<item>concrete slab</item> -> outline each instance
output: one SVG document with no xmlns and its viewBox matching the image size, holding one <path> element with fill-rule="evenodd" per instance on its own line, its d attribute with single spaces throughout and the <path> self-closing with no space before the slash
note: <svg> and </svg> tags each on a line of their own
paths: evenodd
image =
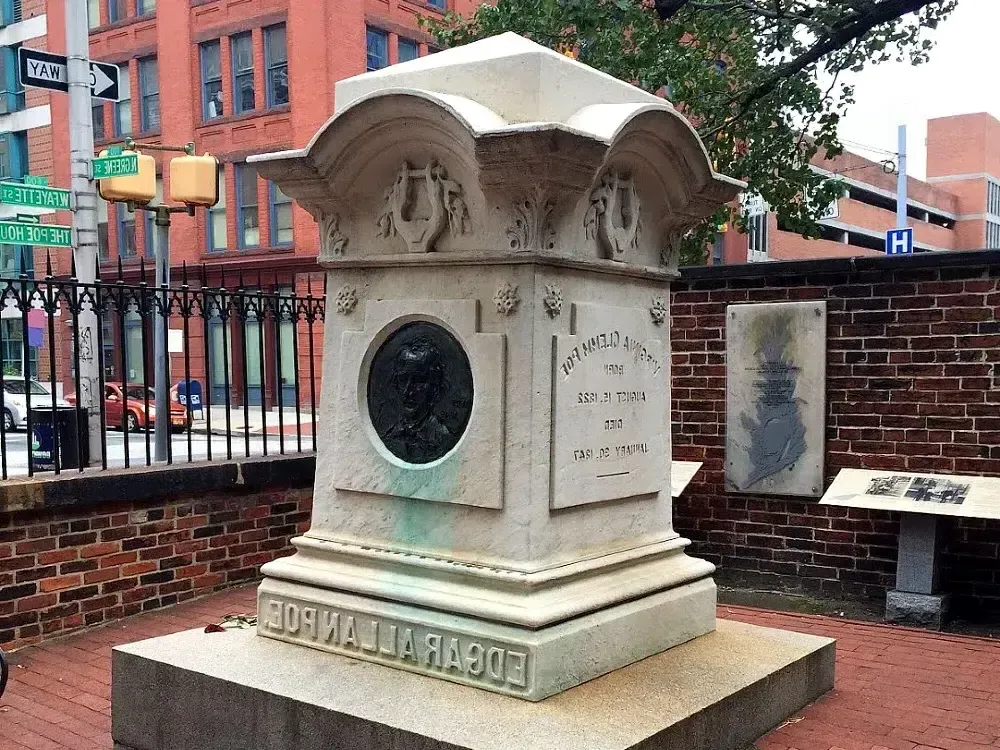
<svg viewBox="0 0 1000 750">
<path fill-rule="evenodd" d="M 835 642 L 830 639 L 720 620 L 717 631 L 534 704 L 526 701 L 256 636 L 251 630 L 209 634 L 193 630 L 118 647 L 113 655 L 112 732 L 116 750 L 337 750 L 570 750 L 736 750 L 745 746 L 833 687 Z"/>
</svg>

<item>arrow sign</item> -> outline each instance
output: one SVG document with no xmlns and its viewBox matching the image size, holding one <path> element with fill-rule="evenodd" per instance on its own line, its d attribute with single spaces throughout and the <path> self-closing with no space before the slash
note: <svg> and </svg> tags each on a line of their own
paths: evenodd
<svg viewBox="0 0 1000 750">
<path fill-rule="evenodd" d="M 59 55 L 29 48 L 21 47 L 18 51 L 18 64 L 21 81 L 24 86 L 68 93 L 68 58 L 64 55 Z M 92 96 L 99 99 L 118 102 L 120 93 L 119 70 L 116 65 L 88 60 L 90 75 L 90 86 Z"/>
<path fill-rule="evenodd" d="M 119 68 L 114 65 L 90 61 L 90 81 L 92 97 L 113 101 L 119 101 Z"/>
</svg>

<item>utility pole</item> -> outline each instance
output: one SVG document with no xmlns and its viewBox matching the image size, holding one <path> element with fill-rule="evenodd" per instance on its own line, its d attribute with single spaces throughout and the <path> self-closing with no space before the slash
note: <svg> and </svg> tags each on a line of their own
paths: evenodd
<svg viewBox="0 0 1000 750">
<path fill-rule="evenodd" d="M 907 129 L 905 124 L 898 126 L 898 158 L 897 191 L 896 228 L 901 229 L 907 228 Z"/>
<path fill-rule="evenodd" d="M 91 286 L 96 282 L 98 249 L 97 242 L 97 196 L 90 174 L 90 163 L 94 154 L 89 57 L 89 29 L 86 3 L 81 0 L 65 0 L 67 68 L 69 106 L 70 163 L 73 221 L 76 237 L 74 257 L 78 282 Z M 102 365 L 98 348 L 98 318 L 96 309 L 81 310 L 79 317 L 79 333 L 77 342 L 81 404 L 88 414 L 89 456 L 91 465 L 101 465 L 103 454 L 101 415 L 100 369 Z"/>
</svg>

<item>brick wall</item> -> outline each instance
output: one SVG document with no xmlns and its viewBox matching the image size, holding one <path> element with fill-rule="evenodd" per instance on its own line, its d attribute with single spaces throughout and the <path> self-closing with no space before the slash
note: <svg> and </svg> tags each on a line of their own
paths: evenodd
<svg viewBox="0 0 1000 750">
<path fill-rule="evenodd" d="M 4 511 L 0 502 L 0 646 L 12 649 L 81 628 L 180 602 L 258 577 L 261 564 L 292 551 L 288 540 L 308 527 L 312 498 L 310 466 L 307 487 L 245 487 L 206 492 L 180 492 L 170 497 L 155 497 L 129 502 L 90 503 L 54 509 Z M 150 482 L 149 473 L 120 474 L 123 482 Z M 169 471 L 153 481 L 170 487 Z"/>
<path fill-rule="evenodd" d="M 828 305 L 826 470 L 828 483 L 844 467 L 1000 476 L 1000 252 L 938 254 L 904 259 L 831 260 L 692 270 L 683 274 L 672 295 L 674 459 L 704 461 L 703 469 L 676 504 L 675 526 L 694 541 L 693 552 L 720 564 L 719 582 L 843 598 L 880 599 L 894 584 L 899 515 L 894 513 L 819 506 L 816 501 L 730 494 L 724 488 L 726 370 L 725 309 L 728 304 L 825 299 Z M 956 595 L 956 607 L 967 616 L 1000 611 L 1000 521 L 960 520 L 949 524 L 944 562 L 944 586 Z"/>
</svg>

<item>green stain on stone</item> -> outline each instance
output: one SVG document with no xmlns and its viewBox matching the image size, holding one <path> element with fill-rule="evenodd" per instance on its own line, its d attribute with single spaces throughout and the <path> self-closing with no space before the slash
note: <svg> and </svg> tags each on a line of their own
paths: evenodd
<svg viewBox="0 0 1000 750">
<path fill-rule="evenodd" d="M 402 500 L 402 511 L 398 518 L 395 536 L 401 542 L 419 546 L 451 549 L 452 531 L 447 509 L 441 506 L 439 501 L 424 498 L 449 498 L 454 496 L 458 489 L 459 462 L 455 456 L 436 466 L 424 469 L 393 468 L 392 493 L 406 500 Z"/>
</svg>

